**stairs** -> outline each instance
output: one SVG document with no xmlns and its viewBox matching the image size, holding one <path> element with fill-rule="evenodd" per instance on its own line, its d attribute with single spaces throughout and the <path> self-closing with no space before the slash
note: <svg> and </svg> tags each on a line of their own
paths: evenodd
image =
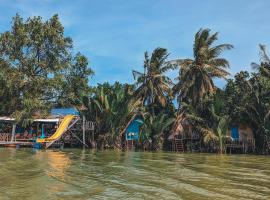
<svg viewBox="0 0 270 200">
<path fill-rule="evenodd" d="M 183 152 L 184 150 L 183 145 L 183 141 L 180 139 L 175 139 L 174 142 L 174 150 L 177 152 Z"/>
<path fill-rule="evenodd" d="M 127 140 L 126 143 L 126 150 L 134 150 L 135 148 L 135 144 L 133 140 Z"/>
</svg>

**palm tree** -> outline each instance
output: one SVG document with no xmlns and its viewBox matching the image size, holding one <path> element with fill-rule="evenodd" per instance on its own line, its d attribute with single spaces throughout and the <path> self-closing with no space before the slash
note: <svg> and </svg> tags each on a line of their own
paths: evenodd
<svg viewBox="0 0 270 200">
<path fill-rule="evenodd" d="M 216 131 L 219 141 L 220 149 L 220 153 L 226 152 L 225 142 L 227 130 L 228 130 L 228 118 L 226 117 L 221 117 L 217 127 Z"/>
<path fill-rule="evenodd" d="M 209 93 L 213 93 L 215 87 L 213 82 L 213 78 L 225 78 L 230 72 L 226 71 L 229 67 L 229 62 L 224 58 L 219 57 L 224 50 L 228 50 L 233 48 L 233 46 L 229 44 L 221 44 L 213 47 L 214 42 L 218 39 L 218 33 L 210 34 L 210 29 L 201 29 L 196 33 L 193 48 L 193 59 L 180 59 L 176 60 L 176 64 L 180 66 L 178 82 L 173 88 L 174 92 L 178 97 L 178 101 L 184 101 L 190 103 L 194 106 L 201 101 L 204 96 Z"/>
<path fill-rule="evenodd" d="M 259 44 L 260 52 L 260 59 L 261 63 L 259 64 L 255 63 L 251 63 L 252 68 L 258 71 L 264 76 L 270 78 L 270 59 L 266 52 L 266 46 L 261 44 Z"/>
<path fill-rule="evenodd" d="M 161 113 L 154 117 L 148 113 L 146 113 L 146 115 L 144 117 L 144 123 L 142 129 L 147 141 L 151 144 L 152 148 L 152 150 L 159 150 L 162 148 L 164 140 L 164 137 L 168 131 L 170 127 L 174 122 L 175 120 L 174 116 L 171 116 L 167 114 Z"/>
<path fill-rule="evenodd" d="M 84 105 L 86 108 L 85 115 L 87 119 L 96 122 L 96 132 L 98 137 L 96 138 L 99 144 L 98 146 L 110 146 L 122 141 L 118 140 L 118 135 L 123 125 L 125 125 L 128 117 L 130 113 L 134 112 L 138 103 L 134 102 L 130 103 L 131 98 L 133 94 L 134 88 L 132 85 L 125 84 L 121 84 L 117 82 L 113 85 L 106 83 L 97 86 L 94 90 L 93 95 L 89 98 L 84 98 Z"/>
<path fill-rule="evenodd" d="M 270 91 L 270 63 L 270 59 L 267 54 L 265 45 L 259 44 L 260 52 L 260 64 L 255 63 L 251 63 L 251 65 L 258 73 L 254 74 L 252 79 L 250 80 L 251 84 L 251 94 L 248 98 L 252 101 L 245 105 L 247 106 L 245 110 L 247 114 L 253 123 L 253 126 L 256 127 L 255 135 L 258 140 L 257 148 L 259 146 L 264 152 L 269 153 L 270 149 Z M 263 140 L 263 145 L 262 143 Z"/>
<path fill-rule="evenodd" d="M 166 61 L 169 55 L 166 49 L 162 48 L 156 48 L 153 52 L 150 59 L 147 52 L 145 53 L 144 68 L 144 72 L 133 71 L 133 75 L 136 82 L 137 87 L 134 94 L 134 99 L 141 102 L 141 108 L 143 108 L 145 117 L 143 128 L 144 133 L 147 137 L 152 145 L 152 149 L 159 149 L 170 124 L 174 121 L 170 113 L 172 105 L 172 93 L 171 88 L 173 84 L 172 80 L 165 73 L 172 69 L 175 69 L 175 65 L 171 63 Z"/>
<path fill-rule="evenodd" d="M 254 135 L 256 139 L 256 142 L 257 150 L 261 151 L 261 150 L 266 153 L 269 153 L 270 149 L 270 110 L 269 106 L 270 102 L 269 96 L 270 98 L 270 84 L 269 79 L 262 78 L 262 76 L 254 75 L 254 76 L 250 81 L 251 91 L 248 98 L 249 102 L 247 102 L 243 110 L 247 115 L 250 121 L 250 123 L 254 129 Z"/>
<path fill-rule="evenodd" d="M 220 56 L 222 52 L 233 48 L 233 46 L 229 44 L 222 44 L 215 46 L 213 44 L 218 38 L 218 33 L 210 34 L 210 29 L 201 29 L 195 34 L 195 38 L 193 46 L 193 59 L 180 59 L 170 62 L 179 65 L 180 69 L 179 72 L 178 81 L 173 88 L 174 95 L 177 96 L 180 108 L 178 111 L 174 125 L 171 131 L 171 137 L 183 131 L 182 122 L 187 121 L 192 127 L 193 131 L 198 132 L 206 139 L 215 137 L 212 130 L 211 124 L 208 124 L 210 115 L 206 117 L 205 113 L 209 112 L 207 106 L 203 105 L 204 97 L 213 95 L 216 89 L 213 82 L 213 78 L 225 78 L 230 74 L 227 70 L 229 67 L 229 63 L 225 58 L 221 58 Z"/>
<path fill-rule="evenodd" d="M 174 69 L 174 65 L 166 61 L 168 54 L 166 49 L 162 48 L 156 48 L 153 52 L 150 59 L 147 52 L 145 54 L 144 68 L 144 72 L 141 72 L 133 70 L 133 75 L 136 82 L 137 88 L 134 95 L 136 99 L 140 99 L 142 103 L 142 106 L 150 106 L 152 110 L 151 111 L 152 115 L 155 115 L 154 105 L 155 106 L 161 105 L 164 108 L 167 101 L 167 97 L 171 95 L 171 89 L 172 83 L 171 79 L 164 74 L 170 69 Z"/>
</svg>

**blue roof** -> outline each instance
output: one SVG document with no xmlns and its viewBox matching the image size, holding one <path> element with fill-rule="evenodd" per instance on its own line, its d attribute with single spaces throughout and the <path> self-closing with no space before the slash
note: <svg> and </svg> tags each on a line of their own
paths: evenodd
<svg viewBox="0 0 270 200">
<path fill-rule="evenodd" d="M 75 108 L 53 108 L 55 109 L 51 109 L 51 115 L 56 116 L 63 116 L 71 114 L 74 115 L 79 115 L 79 113 L 77 109 Z"/>
</svg>

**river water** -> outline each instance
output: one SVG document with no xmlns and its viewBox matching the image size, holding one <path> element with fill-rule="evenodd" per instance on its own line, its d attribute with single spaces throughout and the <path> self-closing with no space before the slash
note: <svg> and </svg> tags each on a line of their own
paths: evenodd
<svg viewBox="0 0 270 200">
<path fill-rule="evenodd" d="M 76 149 L 54 150 L 43 150 L 0 148 L 0 200 L 18 200 L 25 199 L 30 200 L 49 199 L 63 199 L 67 200 L 80 199 L 180 199 L 188 200 L 191 199 L 197 200 L 202 199 L 222 199 L 226 200 L 235 199 L 270 199 L 270 156 L 234 155 L 198 154 L 188 154 L 140 152 L 97 151 Z"/>
</svg>

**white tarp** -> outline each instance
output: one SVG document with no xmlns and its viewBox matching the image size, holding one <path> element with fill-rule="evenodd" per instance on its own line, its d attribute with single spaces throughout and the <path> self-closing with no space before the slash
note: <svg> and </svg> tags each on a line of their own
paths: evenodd
<svg viewBox="0 0 270 200">
<path fill-rule="evenodd" d="M 51 119 L 35 119 L 34 122 L 42 122 L 47 123 L 45 122 L 50 123 L 57 123 L 59 122 L 59 118 L 55 118 Z M 16 121 L 15 118 L 5 117 L 0 117 L 0 121 L 10 122 L 14 122 Z"/>
<path fill-rule="evenodd" d="M 35 119 L 34 122 L 44 122 L 57 123 L 59 122 L 59 118 L 54 118 L 52 119 Z"/>
</svg>

